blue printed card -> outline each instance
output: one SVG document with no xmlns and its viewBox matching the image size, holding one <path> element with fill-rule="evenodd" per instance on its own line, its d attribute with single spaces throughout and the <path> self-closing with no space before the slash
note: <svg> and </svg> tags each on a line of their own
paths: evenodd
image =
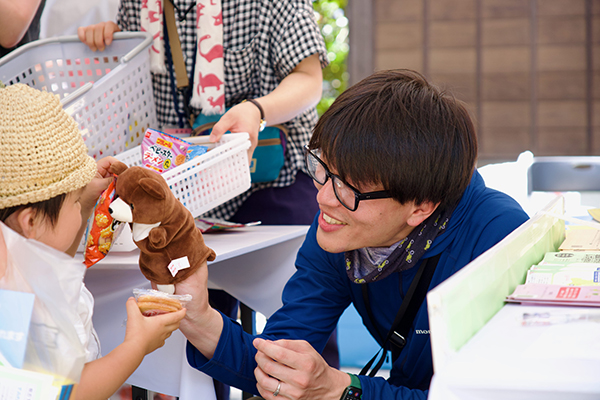
<svg viewBox="0 0 600 400">
<path fill-rule="evenodd" d="M 24 360 L 30 323 L 35 298 L 34 294 L 30 293 L 12 291 L 4 290 L 0 290 L 0 365 L 22 368 Z"/>
</svg>

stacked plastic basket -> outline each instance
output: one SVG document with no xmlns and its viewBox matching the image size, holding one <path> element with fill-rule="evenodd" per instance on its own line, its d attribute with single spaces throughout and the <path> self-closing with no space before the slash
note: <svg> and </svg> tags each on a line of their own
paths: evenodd
<svg viewBox="0 0 600 400">
<path fill-rule="evenodd" d="M 75 36 L 62 37 L 36 41 L 19 48 L 0 60 L 0 80 L 6 85 L 21 83 L 59 95 L 65 109 L 78 123 L 90 155 L 96 158 L 108 155 L 116 155 L 140 143 L 147 127 L 156 127 L 156 113 L 153 99 L 148 50 L 151 40 L 148 34 L 141 33 L 116 33 L 114 42 L 103 52 L 93 52 Z"/>
<path fill-rule="evenodd" d="M 139 147 L 147 128 L 158 128 L 153 97 L 149 60 L 150 35 L 142 32 L 121 32 L 115 34 L 113 43 L 101 52 L 93 52 L 74 35 L 36 41 L 23 46 L 0 59 L 0 80 L 6 85 L 21 83 L 55 93 L 60 97 L 65 109 L 78 123 L 90 155 L 97 158 L 109 155 L 115 156 L 129 165 L 141 165 L 141 151 Z M 196 217 L 247 190 L 250 186 L 250 176 L 246 151 L 250 145 L 247 134 L 226 134 L 213 150 L 163 174 L 174 194 L 189 210 Z"/>
</svg>

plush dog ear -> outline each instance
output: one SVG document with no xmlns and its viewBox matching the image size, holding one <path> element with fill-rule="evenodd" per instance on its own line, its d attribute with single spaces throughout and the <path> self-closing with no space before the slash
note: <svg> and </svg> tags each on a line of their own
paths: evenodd
<svg viewBox="0 0 600 400">
<path fill-rule="evenodd" d="M 148 194 L 153 197 L 157 199 L 162 200 L 166 198 L 165 188 L 155 180 L 150 178 L 142 178 L 139 182 L 139 186 Z"/>
<path fill-rule="evenodd" d="M 114 162 L 116 163 L 111 164 L 111 165 L 109 168 L 110 172 L 116 175 L 119 175 L 127 169 L 128 169 L 128 166 L 122 162 L 118 161 Z"/>
</svg>

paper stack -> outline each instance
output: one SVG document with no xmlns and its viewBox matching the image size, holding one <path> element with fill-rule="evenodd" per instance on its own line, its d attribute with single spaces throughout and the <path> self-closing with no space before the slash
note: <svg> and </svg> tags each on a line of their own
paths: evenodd
<svg viewBox="0 0 600 400">
<path fill-rule="evenodd" d="M 526 304 L 571 305 L 600 307 L 600 231 L 595 229 L 574 229 L 569 231 L 565 240 L 559 248 L 560 252 L 549 252 L 539 264 L 533 265 L 527 273 L 525 284 L 518 286 L 511 295 L 507 296 L 506 301 Z"/>
</svg>

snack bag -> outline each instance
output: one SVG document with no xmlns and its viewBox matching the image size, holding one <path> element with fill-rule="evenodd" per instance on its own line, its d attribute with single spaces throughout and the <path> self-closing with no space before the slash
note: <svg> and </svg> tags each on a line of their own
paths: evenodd
<svg viewBox="0 0 600 400">
<path fill-rule="evenodd" d="M 115 195 L 115 179 L 110 184 L 106 190 L 101 194 L 88 223 L 85 236 L 86 240 L 85 254 L 84 263 L 88 268 L 104 258 L 110 249 L 114 240 L 120 232 L 123 226 L 119 221 L 114 220 L 109 211 L 109 207 Z"/>
<path fill-rule="evenodd" d="M 160 173 L 162 173 L 178 166 L 190 160 L 207 152 L 210 146 L 197 145 L 168 134 L 150 128 L 147 129 L 141 145 L 142 151 L 142 165 L 147 168 L 152 169 Z"/>
<path fill-rule="evenodd" d="M 142 289 L 134 288 L 133 293 L 141 312 L 145 316 L 153 316 L 177 311 L 182 309 L 188 301 L 192 300 L 192 296 L 188 294 L 184 295 L 173 295 L 153 289 Z"/>
</svg>

